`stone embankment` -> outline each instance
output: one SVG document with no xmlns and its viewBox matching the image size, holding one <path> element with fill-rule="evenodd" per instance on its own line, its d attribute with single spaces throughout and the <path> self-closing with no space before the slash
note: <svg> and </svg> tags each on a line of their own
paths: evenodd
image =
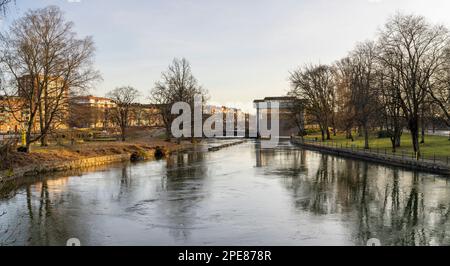
<svg viewBox="0 0 450 266">
<path fill-rule="evenodd" d="M 70 160 L 69 159 L 64 161 L 59 160 L 56 162 L 35 163 L 28 165 L 7 170 L 0 171 L 0 184 L 9 181 L 24 177 L 30 177 L 42 174 L 61 172 L 94 167 L 108 164 L 132 161 L 140 161 L 163 157 L 172 153 L 185 150 L 188 147 L 181 145 L 169 148 L 159 147 L 145 151 L 141 149 L 139 153 L 133 152 L 134 153 L 124 152 L 119 154 L 90 156 L 85 158 Z M 138 155 L 138 160 L 132 160 L 137 157 Z"/>
<path fill-rule="evenodd" d="M 307 142 L 298 137 L 293 137 L 290 141 L 294 144 L 309 150 L 312 150 L 339 156 L 363 160 L 403 168 L 416 171 L 421 171 L 450 176 L 450 165 L 443 162 L 438 162 L 427 160 L 418 160 L 414 159 L 387 153 L 359 150 L 355 150 L 350 148 L 346 148 L 335 146 L 331 146 L 323 145 L 318 142 Z"/>
<path fill-rule="evenodd" d="M 130 161 L 140 161 L 163 157 L 164 156 L 176 152 L 181 152 L 189 148 L 190 146 L 179 145 L 170 148 L 158 147 L 157 148 L 145 151 L 141 150 L 138 152 L 126 152 L 119 154 L 100 156 L 94 156 L 80 159 L 63 161 L 64 162 L 59 161 L 54 163 L 48 162 L 40 164 L 35 163 L 33 164 L 8 170 L 0 171 L 0 184 L 9 181 L 24 177 L 31 177 L 43 174 L 69 171 L 99 166 L 109 164 Z M 208 148 L 208 151 L 217 151 L 224 148 L 244 143 L 247 141 L 243 140 L 241 141 L 231 142 Z"/>
<path fill-rule="evenodd" d="M 0 183 L 9 181 L 17 178 L 24 177 L 28 177 L 46 173 L 59 172 L 90 167 L 98 166 L 113 163 L 128 161 L 130 160 L 130 154 L 117 154 L 119 155 L 114 155 L 95 157 L 76 160 L 65 162 L 60 162 L 52 164 L 31 165 L 12 170 L 7 170 L 0 173 Z"/>
</svg>

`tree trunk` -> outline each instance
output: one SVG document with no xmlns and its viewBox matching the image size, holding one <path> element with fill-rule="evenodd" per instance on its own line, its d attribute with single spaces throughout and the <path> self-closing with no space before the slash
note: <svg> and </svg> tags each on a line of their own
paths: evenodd
<svg viewBox="0 0 450 266">
<path fill-rule="evenodd" d="M 122 137 L 122 141 L 125 142 L 126 140 L 126 128 L 124 127 L 122 127 L 122 135 L 121 133 Z"/>
<path fill-rule="evenodd" d="M 364 128 L 364 133 L 365 143 L 365 147 L 364 147 L 367 151 L 370 147 L 369 144 L 369 131 L 367 126 L 362 127 Z"/>
<path fill-rule="evenodd" d="M 48 145 L 48 139 L 46 135 L 43 135 L 40 140 L 42 148 L 43 147 L 47 147 Z"/>
<path fill-rule="evenodd" d="M 352 135 L 351 130 L 347 130 L 346 133 L 346 139 L 351 139 Z"/>
<path fill-rule="evenodd" d="M 170 141 L 171 139 L 171 127 L 167 126 L 166 127 L 166 141 Z"/>
<path fill-rule="evenodd" d="M 416 155 L 416 158 L 419 159 L 421 158 L 420 148 L 419 139 L 419 132 L 418 119 L 414 118 L 411 118 L 409 122 L 409 127 L 411 134 L 414 151 Z"/>
<path fill-rule="evenodd" d="M 396 133 L 395 138 L 395 147 L 397 148 L 401 147 L 401 137 L 400 133 Z"/>
<path fill-rule="evenodd" d="M 25 138 L 25 145 L 27 153 L 28 153 L 32 152 L 30 151 L 31 147 L 31 134 L 30 132 L 32 131 L 28 130 L 26 133 Z"/>
<path fill-rule="evenodd" d="M 425 142 L 425 133 L 426 129 L 425 114 L 425 105 L 423 105 L 422 108 L 422 110 L 420 118 L 421 134 L 421 139 L 420 144 L 424 144 Z"/>
<path fill-rule="evenodd" d="M 321 129 L 322 141 L 323 143 L 325 140 L 325 130 L 323 129 Z"/>
<path fill-rule="evenodd" d="M 425 144 L 425 136 L 426 132 L 425 131 L 425 127 L 423 123 L 422 125 L 421 140 L 420 144 L 421 142 L 421 144 Z"/>
<path fill-rule="evenodd" d="M 358 135 L 359 137 L 363 137 L 363 131 L 362 126 L 358 126 Z"/>
<path fill-rule="evenodd" d="M 396 141 L 396 137 L 394 136 L 395 137 L 391 137 L 392 150 L 394 154 L 395 152 L 396 154 L 396 146 L 397 148 L 396 143 L 397 145 Z"/>
</svg>

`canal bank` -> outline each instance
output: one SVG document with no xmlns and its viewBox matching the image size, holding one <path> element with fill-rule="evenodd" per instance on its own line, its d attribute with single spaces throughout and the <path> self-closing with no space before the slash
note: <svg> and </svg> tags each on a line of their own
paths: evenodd
<svg viewBox="0 0 450 266">
<path fill-rule="evenodd" d="M 428 160 L 417 160 L 404 155 L 398 155 L 378 150 L 375 151 L 359 150 L 354 147 L 346 148 L 342 146 L 332 144 L 316 142 L 317 141 L 306 141 L 299 137 L 291 137 L 291 143 L 293 144 L 309 150 L 317 151 L 333 155 L 350 158 L 368 161 L 370 162 L 383 164 L 391 166 L 400 167 L 411 170 L 420 171 L 443 175 L 450 177 L 450 166 L 448 161 L 447 163 Z"/>
<path fill-rule="evenodd" d="M 115 150 L 120 154 L 115 154 L 100 156 L 94 156 L 85 158 L 60 160 L 56 162 L 36 163 L 31 164 L 21 167 L 17 167 L 7 170 L 0 171 L 0 184 L 24 177 L 30 177 L 50 173 L 62 172 L 99 166 L 130 161 L 148 161 L 163 156 L 169 156 L 174 153 L 186 151 L 193 148 L 193 146 L 199 144 L 173 144 L 164 146 L 150 147 L 149 146 L 133 145 L 131 149 Z M 207 144 L 207 148 L 208 152 L 221 150 L 221 149 L 245 143 L 245 140 L 240 140 L 221 143 Z"/>
<path fill-rule="evenodd" d="M 47 158 L 39 162 L 32 162 L 19 167 L 16 166 L 6 170 L 0 171 L 0 184 L 24 177 L 30 177 L 50 173 L 54 173 L 87 168 L 122 162 L 129 161 L 136 157 L 140 161 L 153 159 L 161 154 L 163 155 L 181 151 L 191 148 L 192 145 L 181 144 L 175 145 L 158 146 L 154 147 L 132 143 L 126 148 L 117 148 L 108 150 L 105 145 L 98 145 L 98 148 L 103 152 L 98 152 L 98 150 L 91 152 L 89 156 L 85 155 L 80 155 L 81 158 L 74 158 L 74 156 L 64 156 L 64 155 L 56 157 L 53 162 L 51 158 Z M 68 151 L 65 150 L 61 150 L 61 155 Z M 22 156 L 30 156 L 32 155 L 24 154 Z M 105 155 L 101 153 L 107 153 Z"/>
</svg>

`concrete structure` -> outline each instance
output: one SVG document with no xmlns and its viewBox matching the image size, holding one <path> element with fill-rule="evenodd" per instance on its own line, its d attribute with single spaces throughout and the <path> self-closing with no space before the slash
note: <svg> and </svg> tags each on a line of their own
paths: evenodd
<svg viewBox="0 0 450 266">
<path fill-rule="evenodd" d="M 265 115 L 268 120 L 268 127 L 270 130 L 271 119 L 273 114 L 278 113 L 279 117 L 279 127 L 280 131 L 278 137 L 283 138 L 289 138 L 293 135 L 298 135 L 300 131 L 304 128 L 304 111 L 302 107 L 302 101 L 294 97 L 267 97 L 261 100 L 255 100 L 254 103 L 257 113 L 256 115 L 257 119 L 257 131 L 258 137 L 266 138 L 270 136 L 262 136 L 260 129 L 260 122 Z M 275 107 L 275 104 L 278 104 L 278 108 Z"/>
</svg>

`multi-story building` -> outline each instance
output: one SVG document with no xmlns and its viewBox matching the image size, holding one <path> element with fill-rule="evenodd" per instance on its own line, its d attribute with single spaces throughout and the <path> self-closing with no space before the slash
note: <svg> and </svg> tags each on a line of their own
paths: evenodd
<svg viewBox="0 0 450 266">
<path fill-rule="evenodd" d="M 90 95 L 88 96 L 73 97 L 70 101 L 70 126 L 78 128 L 100 128 L 104 129 L 113 127 L 115 122 L 113 116 L 114 110 L 117 106 L 115 102 L 112 99 Z M 136 103 L 131 106 L 130 111 L 130 118 L 129 125 L 133 127 L 139 127 L 143 126 L 150 127 L 156 127 L 163 126 L 158 106 L 147 104 L 140 104 Z"/>
<path fill-rule="evenodd" d="M 222 114 L 223 124 L 223 131 L 224 129 L 223 136 L 244 136 L 248 135 L 248 130 L 249 114 L 244 113 L 241 109 L 236 108 L 232 108 L 225 106 L 220 106 L 208 105 L 204 107 L 203 116 L 204 121 L 213 115 L 218 114 Z M 234 121 L 234 124 L 228 124 L 232 121 L 226 121 L 232 117 Z M 239 122 L 243 122 L 243 125 L 239 125 Z M 245 129 L 239 127 L 241 126 L 245 126 Z M 215 129 L 215 124 L 211 126 Z"/>
<path fill-rule="evenodd" d="M 22 100 L 17 97 L 8 97 L 0 96 L 0 134 L 15 133 L 19 133 L 23 126 L 22 121 L 24 121 L 26 117 L 24 117 L 26 114 L 22 108 Z"/>
<path fill-rule="evenodd" d="M 160 109 L 158 105 L 150 104 L 137 104 L 132 105 L 131 109 L 130 126 L 143 127 L 141 126 L 148 127 L 164 127 L 163 121 L 161 115 Z"/>
<path fill-rule="evenodd" d="M 68 123 L 67 123 L 69 115 L 68 111 L 70 90 L 69 89 L 61 78 L 55 78 L 49 77 L 47 81 L 46 80 L 47 85 L 43 87 L 44 77 L 42 76 L 35 77 L 31 75 L 24 75 L 18 79 L 18 87 L 17 96 L 24 100 L 23 109 L 24 112 L 30 108 L 29 104 L 34 102 L 28 100 L 33 97 L 37 100 L 39 94 L 42 113 L 42 117 L 46 117 L 45 110 L 49 110 L 52 114 L 53 119 L 52 124 L 54 130 L 68 129 Z M 36 125 L 40 125 L 40 115 L 36 115 L 35 118 L 33 130 L 36 130 Z M 31 109 L 37 108 L 34 105 Z"/>
<path fill-rule="evenodd" d="M 70 103 L 69 114 L 70 112 L 69 124 L 71 127 L 80 128 L 108 128 L 112 126 L 112 122 L 110 116 L 111 109 L 116 107 L 116 105 L 111 99 L 89 95 L 90 96 L 84 96 L 74 97 L 70 99 Z"/>
<path fill-rule="evenodd" d="M 274 114 L 278 114 L 279 120 L 279 137 L 284 139 L 293 135 L 297 135 L 304 127 L 304 111 L 301 107 L 302 100 L 298 99 L 294 97 L 267 97 L 262 100 L 255 100 L 254 103 L 257 113 L 257 128 L 258 136 L 264 138 L 270 136 L 262 136 L 259 123 L 263 122 L 262 121 L 263 117 L 267 117 L 268 128 L 270 129 L 272 118 Z"/>
</svg>

